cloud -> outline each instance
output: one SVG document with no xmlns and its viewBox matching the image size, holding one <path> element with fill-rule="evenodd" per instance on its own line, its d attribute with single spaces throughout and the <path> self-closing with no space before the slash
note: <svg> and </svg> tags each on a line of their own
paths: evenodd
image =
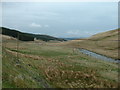
<svg viewBox="0 0 120 90">
<path fill-rule="evenodd" d="M 49 27 L 49 25 L 44 25 L 44 27 Z"/>
<path fill-rule="evenodd" d="M 42 28 L 42 25 L 34 23 L 30 24 L 31 28 L 32 27 Z"/>
<path fill-rule="evenodd" d="M 53 12 L 42 12 L 42 14 L 47 15 L 55 16 L 60 14 Z"/>
<path fill-rule="evenodd" d="M 66 33 L 66 37 L 80 37 L 81 35 L 79 34 L 81 34 L 79 30 L 70 30 L 72 31 L 67 31 Z"/>
<path fill-rule="evenodd" d="M 27 2 L 21 3 L 11 3 L 7 2 L 2 4 L 4 10 L 2 20 L 2 26 L 9 27 L 9 28 L 13 27 L 14 28 L 18 28 L 18 29 L 26 32 L 39 33 L 39 32 L 42 33 L 46 34 L 51 35 L 54 33 L 59 33 L 55 35 L 61 37 L 82 37 L 86 36 L 87 37 L 91 35 L 91 34 L 95 34 L 101 32 L 109 30 L 111 30 L 111 28 L 117 28 L 117 13 L 118 3 L 102 3 L 104 2 L 98 3 L 95 2 L 91 3 L 76 3 L 78 2 L 72 3 L 38 3 L 40 2 L 35 3 L 31 2 L 32 3 L 25 3 Z M 89 13 L 89 17 L 88 15 Z"/>
<path fill-rule="evenodd" d="M 76 31 L 68 31 L 67 34 L 72 35 L 78 35 L 80 33 L 77 29 Z"/>
<path fill-rule="evenodd" d="M 73 30 L 66 32 L 68 37 L 84 37 L 93 35 L 90 31 L 86 31 L 76 30 Z"/>
<path fill-rule="evenodd" d="M 46 24 L 47 25 L 43 25 L 35 23 L 31 23 L 30 26 L 30 27 L 43 28 L 48 28 L 50 26 Z"/>
<path fill-rule="evenodd" d="M 82 32 L 86 35 L 90 36 L 94 34 L 92 33 L 89 31 L 90 32 L 87 31 Z"/>
</svg>

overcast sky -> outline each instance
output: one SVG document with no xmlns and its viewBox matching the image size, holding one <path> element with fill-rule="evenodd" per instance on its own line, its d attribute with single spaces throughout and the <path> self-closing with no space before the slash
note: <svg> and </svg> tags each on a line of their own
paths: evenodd
<svg viewBox="0 0 120 90">
<path fill-rule="evenodd" d="M 114 29 L 116 29 L 118 26 L 117 22 L 118 18 L 118 3 L 116 2 L 55 2 L 33 2 L 22 2 L 18 3 L 12 2 L 5 2 L 2 4 L 3 12 L 2 16 L 3 22 L 3 26 L 6 27 L 13 29 L 16 29 L 20 31 L 32 33 L 41 34 L 45 34 L 54 36 L 59 37 L 87 37 L 100 32 L 108 31 Z"/>
</svg>

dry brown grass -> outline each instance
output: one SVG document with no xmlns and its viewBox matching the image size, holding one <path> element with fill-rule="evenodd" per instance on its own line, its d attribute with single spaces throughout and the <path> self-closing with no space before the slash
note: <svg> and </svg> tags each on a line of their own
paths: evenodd
<svg viewBox="0 0 120 90">
<path fill-rule="evenodd" d="M 80 71 L 65 70 L 61 70 L 56 68 L 50 68 L 50 67 L 45 70 L 46 79 L 50 82 L 58 87 L 67 88 L 71 87 L 72 88 L 94 88 L 107 87 L 111 87 L 112 84 L 108 83 L 103 83 L 103 81 L 98 79 L 96 75 L 96 72 L 92 71 L 89 71 L 88 69 L 88 73 L 84 73 Z M 106 82 L 105 80 L 104 82 Z M 113 85 L 112 87 L 114 87 Z"/>
</svg>

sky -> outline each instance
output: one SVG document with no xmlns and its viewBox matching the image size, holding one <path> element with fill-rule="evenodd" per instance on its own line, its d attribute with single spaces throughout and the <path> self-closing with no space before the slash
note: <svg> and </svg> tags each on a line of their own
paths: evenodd
<svg viewBox="0 0 120 90">
<path fill-rule="evenodd" d="M 95 34 L 115 29 L 119 28 L 118 27 L 118 3 L 116 2 L 3 2 L 2 5 L 2 26 L 13 29 L 16 29 L 20 31 L 25 32 L 39 34 L 45 34 L 57 37 L 71 38 L 75 37 L 77 38 L 84 37 L 88 37 Z"/>
</svg>

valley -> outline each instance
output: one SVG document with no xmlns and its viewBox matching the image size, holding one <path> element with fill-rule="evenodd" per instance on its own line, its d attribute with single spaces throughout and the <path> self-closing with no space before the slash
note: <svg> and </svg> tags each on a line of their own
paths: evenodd
<svg viewBox="0 0 120 90">
<path fill-rule="evenodd" d="M 117 88 L 118 86 L 118 71 L 120 70 L 118 67 L 118 63 L 110 62 L 98 59 L 82 53 L 76 48 L 81 48 L 95 52 L 115 59 L 119 59 L 118 56 L 118 36 L 117 31 L 113 30 L 111 34 L 110 33 L 111 31 L 96 35 L 96 36 L 91 37 L 84 40 L 72 40 L 60 42 L 61 41 L 52 41 L 46 42 L 41 40 L 31 41 L 21 41 L 9 36 L 3 35 L 2 36 L 2 67 L 3 71 L 2 75 L 3 81 L 3 88 Z"/>
</svg>

